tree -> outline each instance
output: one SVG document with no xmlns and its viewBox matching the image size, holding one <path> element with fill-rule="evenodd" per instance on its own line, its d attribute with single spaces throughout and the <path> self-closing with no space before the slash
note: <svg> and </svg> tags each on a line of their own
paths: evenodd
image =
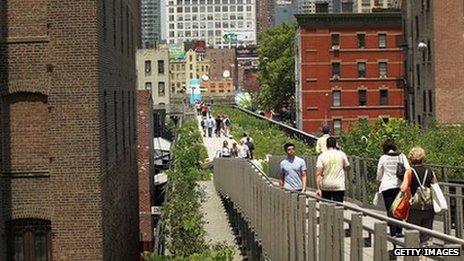
<svg viewBox="0 0 464 261">
<path fill-rule="evenodd" d="M 262 110 L 278 110 L 284 106 L 291 107 L 292 102 L 295 90 L 295 53 L 294 46 L 295 36 L 297 25 L 295 23 L 281 25 L 270 29 L 265 33 L 260 36 L 261 43 L 259 49 L 259 57 L 260 65 L 259 78 L 261 85 L 261 89 L 258 98 L 258 102 Z"/>
</svg>

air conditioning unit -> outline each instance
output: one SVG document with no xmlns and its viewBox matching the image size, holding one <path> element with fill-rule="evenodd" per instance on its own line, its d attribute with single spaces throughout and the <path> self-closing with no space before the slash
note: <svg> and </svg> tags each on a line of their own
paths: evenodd
<svg viewBox="0 0 464 261">
<path fill-rule="evenodd" d="M 333 75 L 332 79 L 335 80 L 339 80 L 340 78 L 340 76 L 338 75 Z"/>
<path fill-rule="evenodd" d="M 381 80 L 382 79 L 384 79 L 388 78 L 387 75 L 380 75 Z"/>
<path fill-rule="evenodd" d="M 154 215 L 160 215 L 161 213 L 161 207 L 159 206 L 152 206 L 151 209 L 151 214 Z"/>
<path fill-rule="evenodd" d="M 340 50 L 340 46 L 338 45 L 333 45 L 331 49 L 334 51 L 336 51 Z"/>
</svg>

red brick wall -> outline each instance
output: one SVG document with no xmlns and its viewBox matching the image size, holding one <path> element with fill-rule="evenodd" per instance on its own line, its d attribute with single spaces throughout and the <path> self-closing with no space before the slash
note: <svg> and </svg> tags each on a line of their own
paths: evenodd
<svg viewBox="0 0 464 261">
<path fill-rule="evenodd" d="M 140 229 L 140 243 L 150 247 L 142 250 L 149 250 L 152 248 L 153 234 L 153 227 L 151 213 L 152 202 L 151 201 L 154 171 L 153 158 L 153 138 L 154 134 L 153 125 L 153 116 L 152 103 L 150 91 L 144 90 L 137 90 L 137 130 L 138 140 L 137 142 L 138 168 L 139 203 L 139 211 L 140 219 L 139 223 Z"/>
<path fill-rule="evenodd" d="M 404 117 L 404 99 L 402 79 L 403 71 L 403 61 L 401 45 L 402 41 L 401 27 L 369 27 L 357 28 L 343 27 L 333 28 L 329 27 L 311 28 L 304 26 L 300 30 L 302 59 L 301 63 L 302 107 L 303 129 L 308 132 L 319 132 L 325 121 L 332 125 L 333 119 L 342 119 L 342 129 L 347 129 L 350 123 L 357 121 L 361 117 L 373 121 L 379 116 L 386 117 Z M 331 33 L 340 33 L 340 51 L 331 51 Z M 379 79 L 378 61 L 388 61 L 387 79 Z M 340 80 L 333 80 L 331 64 L 334 60 L 341 63 Z M 358 79 L 357 64 L 359 60 L 367 63 L 366 75 L 365 79 Z M 387 32 L 387 49 L 378 49 L 378 32 Z M 367 89 L 367 106 L 358 106 L 358 89 Z M 332 90 L 341 90 L 341 107 L 332 107 Z M 357 32 L 366 34 L 366 46 L 363 50 L 357 47 Z M 388 106 L 380 106 L 380 89 L 388 89 Z"/>
<path fill-rule="evenodd" d="M 464 116 L 462 108 L 462 104 L 464 104 L 464 43 L 464 28 L 463 24 L 464 16 L 464 1 L 432 1 L 434 21 L 434 39 L 431 40 L 432 58 L 435 63 L 435 92 L 436 120 L 441 123 L 449 124 L 450 123 L 464 123 Z"/>
<path fill-rule="evenodd" d="M 54 260 L 139 260 L 138 203 L 135 120 L 135 50 L 139 44 L 139 1 L 122 0 L 122 13 L 120 0 L 91 1 L 87 0 L 79 1 L 10 0 L 0 2 L 0 16 L 8 19 L 0 21 L 0 87 L 2 115 L 2 134 L 13 129 L 11 140 L 14 146 L 10 148 L 2 141 L 3 154 L 1 159 L 10 158 L 15 169 L 24 169 L 27 176 L 20 178 L 9 178 L 13 173 L 6 171 L 1 179 L 0 231 L 5 231 L 4 222 L 11 219 L 24 218 L 43 218 L 51 221 L 53 234 L 52 253 Z M 0 236 L 0 260 L 5 260 L 6 236 L 3 232 Z M 17 103 L 8 102 L 17 93 L 26 100 Z M 46 102 L 40 102 L 33 98 L 40 94 L 46 97 Z M 16 128 L 17 124 L 29 127 L 30 133 L 24 133 L 25 129 Z M 11 108 L 11 116 L 7 114 L 4 108 Z M 113 2 L 116 3 L 113 16 Z M 116 39 L 113 45 L 113 31 Z M 30 146 L 38 143 L 40 147 Z M 17 156 L 21 152 L 23 159 Z"/>
</svg>

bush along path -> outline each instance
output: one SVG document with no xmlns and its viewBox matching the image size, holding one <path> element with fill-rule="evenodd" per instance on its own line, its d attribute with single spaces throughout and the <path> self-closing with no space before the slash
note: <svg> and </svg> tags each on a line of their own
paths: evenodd
<svg viewBox="0 0 464 261">
<path fill-rule="evenodd" d="M 163 222 L 166 222 L 168 242 L 167 248 L 171 256 L 160 256 L 145 251 L 142 255 L 146 261 L 163 260 L 232 260 L 235 251 L 230 247 L 223 244 L 210 245 L 205 238 L 206 232 L 204 228 L 205 223 L 203 215 L 200 208 L 204 199 L 204 193 L 198 185 L 198 181 L 210 178 L 210 172 L 200 169 L 200 161 L 204 160 L 207 156 L 198 127 L 196 119 L 191 118 L 184 121 L 182 127 L 178 130 L 179 138 L 175 146 L 174 167 L 167 173 L 169 181 L 166 190 L 167 200 L 162 211 L 162 215 Z"/>
<path fill-rule="evenodd" d="M 276 155 L 284 155 L 283 145 L 288 142 L 295 144 L 298 156 L 305 156 L 316 155 L 314 146 L 310 146 L 301 141 L 288 136 L 271 123 L 251 116 L 241 111 L 229 107 L 215 106 L 212 113 L 215 117 L 218 114 L 226 114 L 230 119 L 232 124 L 231 127 L 231 132 L 235 140 L 240 140 L 245 132 L 253 139 L 255 147 L 254 156 L 258 159 L 265 159 L 267 154 Z"/>
</svg>

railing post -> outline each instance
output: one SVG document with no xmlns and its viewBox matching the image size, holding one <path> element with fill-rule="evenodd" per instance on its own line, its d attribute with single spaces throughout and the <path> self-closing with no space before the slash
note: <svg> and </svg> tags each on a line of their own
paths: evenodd
<svg viewBox="0 0 464 261">
<path fill-rule="evenodd" d="M 332 261 L 333 259 L 333 223 L 335 211 L 334 204 L 320 203 L 319 229 L 319 260 Z"/>
<path fill-rule="evenodd" d="M 307 239 L 305 243 L 306 260 L 309 261 L 316 261 L 317 259 L 317 232 L 318 234 L 317 227 L 317 217 L 316 200 L 312 198 L 308 199 L 308 214 Z"/>
<path fill-rule="evenodd" d="M 415 230 L 411 230 L 413 231 L 407 231 L 403 234 L 405 234 L 405 248 L 418 248 L 419 246 L 419 235 L 420 235 L 419 231 Z M 419 260 L 419 257 L 415 256 L 405 256 L 404 259 L 404 261 L 415 261 Z"/>
<path fill-rule="evenodd" d="M 374 224 L 374 261 L 379 261 L 388 260 L 389 254 L 388 256 L 387 243 L 387 223 L 385 222 L 378 222 Z"/>
<path fill-rule="evenodd" d="M 297 247 L 297 252 L 298 260 L 305 260 L 305 255 L 304 251 L 306 228 L 306 222 L 305 218 L 306 212 L 306 196 L 304 195 L 298 195 L 297 201 L 298 206 L 297 213 L 296 235 L 297 243 L 296 241 Z"/>
<path fill-rule="evenodd" d="M 461 238 L 463 237 L 463 206 L 462 191 L 462 187 L 456 187 L 456 233 L 456 237 Z"/>
<path fill-rule="evenodd" d="M 281 260 L 289 260 L 289 236 L 288 215 L 287 216 L 288 209 L 288 205 L 286 201 L 286 192 L 284 191 L 280 191 L 280 195 L 281 211 L 282 221 L 281 225 L 283 229 L 283 250 L 282 255 L 283 253 L 283 259 Z"/>
<path fill-rule="evenodd" d="M 340 207 L 336 206 L 334 210 L 333 225 L 333 260 L 339 261 L 343 261 L 344 259 L 344 241 L 345 237 L 344 228 L 344 207 Z"/>
<path fill-rule="evenodd" d="M 298 195 L 299 194 L 295 193 L 286 192 L 287 206 L 288 210 L 287 215 L 288 219 L 289 235 L 289 256 L 291 261 L 296 261 L 297 259 L 296 246 L 296 223 L 295 221 L 296 217 L 297 199 Z"/>
<path fill-rule="evenodd" d="M 350 235 L 351 233 L 350 246 L 350 260 L 353 261 L 362 261 L 363 259 L 363 251 L 364 241 L 363 236 L 362 217 L 363 217 L 362 213 L 353 213 L 351 216 L 351 228 Z"/>
<path fill-rule="evenodd" d="M 445 185 L 444 187 L 443 185 L 444 193 L 445 197 L 447 201 L 448 208 L 445 212 L 443 217 L 444 225 L 444 233 L 450 235 L 451 235 L 451 212 L 450 199 L 450 195 L 449 186 Z"/>
</svg>

